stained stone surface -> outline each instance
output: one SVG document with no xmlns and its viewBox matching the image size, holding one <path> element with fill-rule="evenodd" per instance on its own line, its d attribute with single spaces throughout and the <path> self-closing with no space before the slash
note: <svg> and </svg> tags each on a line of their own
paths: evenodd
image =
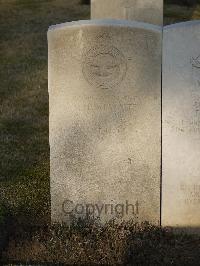
<svg viewBox="0 0 200 266">
<path fill-rule="evenodd" d="M 105 19 L 103 18 L 111 19 L 119 19 L 134 20 L 153 24 L 158 25 L 163 25 L 163 0 L 91 0 L 91 19 Z"/>
<path fill-rule="evenodd" d="M 157 224 L 160 220 L 160 171 L 161 149 L 161 27 L 137 22 L 101 20 L 97 21 L 83 21 L 63 24 L 51 27 L 48 32 L 49 58 L 49 89 L 50 111 L 51 210 L 53 222 L 70 222 L 73 216 L 84 217 L 86 213 L 99 218 L 104 222 L 112 218 L 135 219 L 139 221 L 149 221 Z"/>
<path fill-rule="evenodd" d="M 187 227 L 190 229 L 200 228 L 200 21 L 181 23 L 170 26 L 164 27 L 163 70 L 163 161 L 163 178 L 162 185 L 163 189 L 162 198 L 162 224 L 166 226 L 173 226 L 179 228 Z"/>
</svg>

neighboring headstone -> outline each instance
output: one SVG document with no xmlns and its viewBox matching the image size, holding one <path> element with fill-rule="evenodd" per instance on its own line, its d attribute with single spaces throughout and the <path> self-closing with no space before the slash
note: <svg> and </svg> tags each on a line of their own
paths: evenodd
<svg viewBox="0 0 200 266">
<path fill-rule="evenodd" d="M 200 227 L 200 21 L 193 21 L 164 27 L 163 70 L 163 161 L 163 178 L 162 185 L 163 189 L 162 200 L 162 224 L 165 226 L 171 226 L 179 228 L 187 227 L 193 229 Z"/>
<path fill-rule="evenodd" d="M 111 19 L 117 19 L 134 20 L 163 26 L 163 0 L 91 0 L 91 19 L 105 19 L 103 18 Z"/>
<path fill-rule="evenodd" d="M 69 222 L 73 215 L 84 217 L 85 213 L 98 217 L 104 222 L 115 217 L 140 221 L 149 221 L 158 225 L 160 218 L 160 173 L 161 151 L 161 45 L 162 31 L 161 27 L 135 22 L 102 20 L 98 21 L 85 21 L 63 24 L 51 27 L 48 32 L 49 54 L 49 81 L 50 115 L 51 186 L 51 200 L 52 222 Z"/>
</svg>

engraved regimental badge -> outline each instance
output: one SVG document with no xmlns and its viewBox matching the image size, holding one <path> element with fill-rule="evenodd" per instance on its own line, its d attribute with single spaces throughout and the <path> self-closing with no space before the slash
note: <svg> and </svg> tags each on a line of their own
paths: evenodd
<svg viewBox="0 0 200 266">
<path fill-rule="evenodd" d="M 90 85 L 103 89 L 108 89 L 120 84 L 123 80 L 126 74 L 127 69 L 126 60 L 123 54 L 116 48 L 112 46 L 108 47 L 102 45 L 102 46 L 91 48 L 84 56 L 83 64 L 82 69 L 84 77 Z"/>
<path fill-rule="evenodd" d="M 191 62 L 192 66 L 196 68 L 200 68 L 200 54 L 199 56 L 195 58 L 193 57 L 191 58 Z"/>
</svg>

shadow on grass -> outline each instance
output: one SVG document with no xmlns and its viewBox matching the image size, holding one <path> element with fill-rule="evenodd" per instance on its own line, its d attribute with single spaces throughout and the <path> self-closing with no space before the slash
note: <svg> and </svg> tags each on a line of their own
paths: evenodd
<svg viewBox="0 0 200 266">
<path fill-rule="evenodd" d="M 48 107 L 47 54 L 47 30 L 50 25 L 73 20 L 83 19 L 89 17 L 89 7 L 81 5 L 78 0 L 65 1 L 61 0 L 56 1 L 52 0 L 35 1 L 15 0 L 6 1 L 1 4 L 1 16 L 0 21 L 1 25 L 0 34 L 1 48 L 0 52 L 1 60 L 0 70 L 1 76 L 0 105 L 1 103 L 0 116 L 0 148 L 1 152 L 0 159 L 0 180 L 5 179 L 11 180 L 24 175 L 43 161 L 49 162 L 48 123 Z M 27 175 L 27 182 L 29 178 Z"/>
<path fill-rule="evenodd" d="M 79 264 L 90 265 L 88 264 L 135 265 L 198 265 L 200 253 L 200 238 L 196 236 L 191 236 L 184 234 L 174 234 L 171 230 L 158 227 L 145 223 L 139 225 L 133 221 L 117 223 L 113 220 L 102 226 L 100 224 L 98 220 L 84 219 L 86 220 L 77 220 L 69 227 L 62 225 L 58 225 L 46 226 L 41 228 L 37 227 L 23 227 L 16 223 L 10 237 L 8 247 L 4 250 L 2 260 L 39 263 L 59 263 L 64 265 L 69 264 Z"/>
<path fill-rule="evenodd" d="M 180 22 L 192 20 L 198 18 L 195 16 L 195 12 L 198 12 L 200 9 L 200 4 L 196 4 L 189 6 L 184 5 L 182 6 L 175 4 L 164 5 L 164 24 L 166 25 Z"/>
<path fill-rule="evenodd" d="M 89 16 L 88 7 L 78 4 L 79 0 L 64 1 L 60 0 L 56 1 L 24 1 L 13 0 L 9 1 L 4 1 L 1 5 L 1 27 L 0 31 L 1 47 L 0 53 L 1 61 L 0 69 L 1 77 L 0 104 L 1 102 L 0 115 L 0 202 L 6 200 L 8 208 L 17 219 L 36 221 L 49 220 L 49 200 L 50 196 L 49 179 L 49 143 L 48 138 L 49 134 L 48 127 L 48 97 L 47 74 L 47 30 L 50 25 L 81 18 L 85 18 Z"/>
</svg>

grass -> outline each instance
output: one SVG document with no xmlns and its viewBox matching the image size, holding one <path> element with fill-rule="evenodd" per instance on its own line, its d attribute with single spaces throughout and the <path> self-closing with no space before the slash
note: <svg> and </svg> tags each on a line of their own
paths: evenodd
<svg viewBox="0 0 200 266">
<path fill-rule="evenodd" d="M 169 24 L 185 21 L 192 20 L 200 19 L 200 5 L 194 6 L 195 7 L 190 7 L 174 5 L 166 5 L 164 10 L 164 14 L 165 18 L 164 17 L 164 22 L 166 25 Z"/>
<path fill-rule="evenodd" d="M 10 242 L 7 250 L 6 255 L 11 261 L 14 260 L 25 262 L 41 262 L 45 263 L 50 262 L 54 265 L 59 262 L 63 265 L 79 264 L 88 265 L 93 264 L 126 265 L 198 265 L 200 257 L 197 246 L 199 243 L 199 238 L 185 235 L 175 235 L 170 231 L 153 226 L 146 223 L 139 226 L 130 221 L 127 223 L 116 224 L 115 221 L 111 221 L 103 227 L 99 226 L 99 221 L 83 220 L 73 224 L 70 228 L 62 225 L 48 226 L 43 230 L 39 229 L 34 231 L 19 230 L 12 236 L 13 238 Z M 191 250 L 193 250 L 193 256 L 191 256 Z"/>
<path fill-rule="evenodd" d="M 0 35 L 1 55 L 1 63 L 0 67 L 1 79 L 0 99 L 1 103 L 0 112 L 0 184 L 1 199 L 7 202 L 8 208 L 14 211 L 18 210 L 23 211 L 23 216 L 35 220 L 36 208 L 39 215 L 38 220 L 49 220 L 49 156 L 48 133 L 48 116 L 47 63 L 47 39 L 46 35 L 49 25 L 55 24 L 67 21 L 89 18 L 89 10 L 87 6 L 80 5 L 76 0 L 70 1 L 50 0 L 35 1 L 19 0 L 9 0 L 1 2 L 1 30 Z"/>
<path fill-rule="evenodd" d="M 3 204 L 12 219 L 12 225 L 16 230 L 10 230 L 16 238 L 9 242 L 7 252 L 4 252 L 4 258 L 16 260 L 41 259 L 48 258 L 53 261 L 52 253 L 59 252 L 64 263 L 67 260 L 63 254 L 63 245 L 70 233 L 71 249 L 80 240 L 80 246 L 76 250 L 71 250 L 71 257 L 74 251 L 76 255 L 75 262 L 79 259 L 96 262 L 122 262 L 124 258 L 134 258 L 135 254 L 124 255 L 118 237 L 119 227 L 112 227 L 113 237 L 108 228 L 100 229 L 101 234 L 106 234 L 108 229 L 108 240 L 94 244 L 89 239 L 89 244 L 85 244 L 86 238 L 82 236 L 81 229 L 73 236 L 71 229 L 53 228 L 48 226 L 50 219 L 49 160 L 48 125 L 47 54 L 47 39 L 46 35 L 49 25 L 70 21 L 89 18 L 89 6 L 80 4 L 79 0 L 0 0 L 0 81 L 0 168 L 0 205 Z M 186 20 L 200 18 L 200 6 L 190 8 L 168 5 L 165 9 L 165 24 Z M 33 237 L 27 243 L 26 234 L 33 225 L 45 227 L 48 233 L 41 240 L 43 233 L 34 232 Z M 44 251 L 40 257 L 32 256 L 31 249 L 37 250 L 38 246 Z M 52 234 L 56 236 L 57 242 L 54 251 L 50 250 Z M 57 234 L 58 230 L 66 230 L 59 249 L 59 238 Z M 146 247 L 139 240 L 136 256 Z M 159 248 L 159 241 L 152 249 L 152 254 Z M 133 237 L 132 241 L 136 241 L 135 232 L 128 237 Z M 17 235 L 17 231 L 23 232 L 21 238 Z M 19 252 L 20 246 L 27 252 Z M 142 231 L 145 236 L 149 228 Z M 124 250 L 131 250 L 131 244 Z M 1 221 L 3 215 L 0 208 Z M 96 237 L 94 232 L 91 238 Z M 48 245 L 43 247 L 45 241 Z M 138 261 L 142 259 L 137 257 Z"/>
</svg>

